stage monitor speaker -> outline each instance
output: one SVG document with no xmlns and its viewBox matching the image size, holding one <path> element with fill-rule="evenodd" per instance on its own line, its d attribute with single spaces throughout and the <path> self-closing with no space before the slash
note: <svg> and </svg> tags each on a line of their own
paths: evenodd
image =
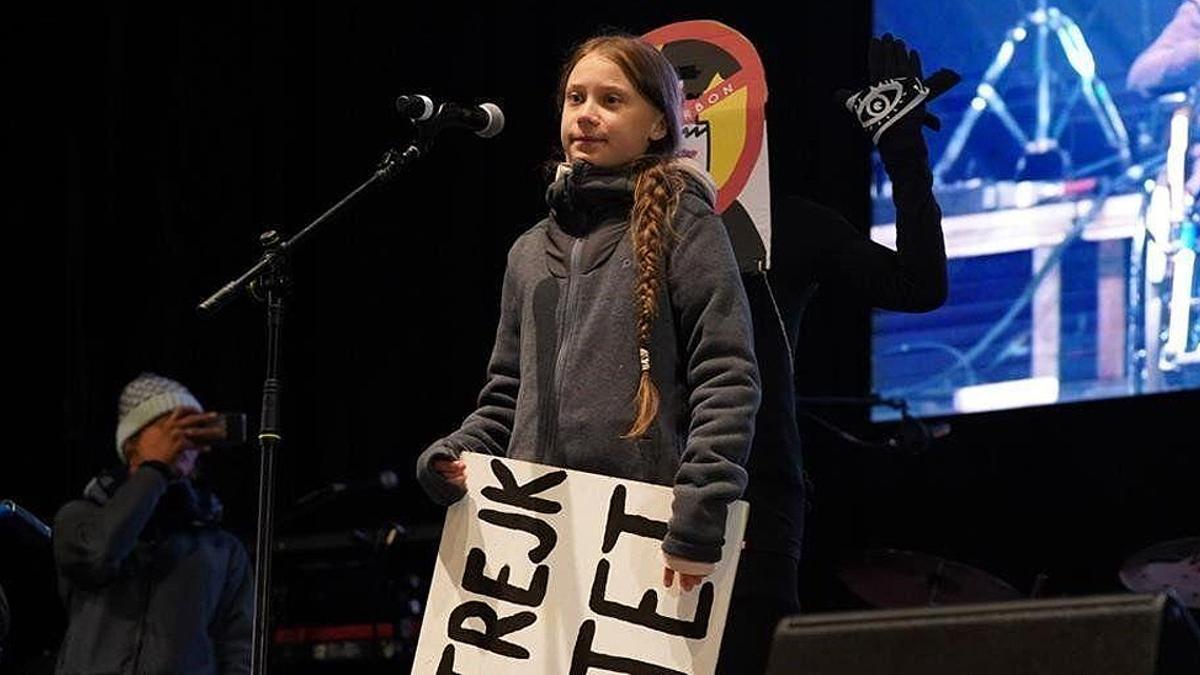
<svg viewBox="0 0 1200 675">
<path fill-rule="evenodd" d="M 1043 599 L 945 607 L 804 615 L 783 619 L 776 629 L 767 675 L 1145 675 L 1154 674 L 1165 598 L 1153 595 L 1123 595 L 1062 599 Z"/>
</svg>

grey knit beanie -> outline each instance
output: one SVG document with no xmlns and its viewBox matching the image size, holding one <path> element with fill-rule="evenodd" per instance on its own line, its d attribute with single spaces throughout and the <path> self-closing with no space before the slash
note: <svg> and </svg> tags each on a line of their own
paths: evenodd
<svg viewBox="0 0 1200 675">
<path fill-rule="evenodd" d="M 118 407 L 118 424 L 116 432 L 116 447 L 118 455 L 124 462 L 125 458 L 123 447 L 125 441 L 134 435 L 149 423 L 178 407 L 192 408 L 202 412 L 203 407 L 187 388 L 174 380 L 151 373 L 142 373 L 125 387 L 120 396 Z"/>
</svg>

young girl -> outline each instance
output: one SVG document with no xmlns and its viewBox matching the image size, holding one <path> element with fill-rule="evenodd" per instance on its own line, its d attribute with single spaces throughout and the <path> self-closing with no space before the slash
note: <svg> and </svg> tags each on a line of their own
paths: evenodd
<svg viewBox="0 0 1200 675">
<path fill-rule="evenodd" d="M 680 144 L 682 90 L 673 68 L 658 50 L 632 37 L 606 36 L 589 40 L 576 49 L 562 70 L 558 99 L 561 109 L 560 135 L 565 159 L 547 193 L 550 215 L 520 237 L 510 251 L 502 289 L 499 327 L 478 407 L 457 431 L 433 444 L 418 458 L 417 477 L 432 499 L 446 505 L 464 495 L 466 475 L 458 453 L 472 451 L 674 487 L 672 514 L 663 544 L 666 586 L 678 572 L 683 589 L 690 590 L 720 559 L 728 504 L 740 496 L 747 481 L 744 469 L 760 394 L 748 304 L 725 228 L 713 209 L 715 187 L 701 169 L 675 157 Z"/>
</svg>

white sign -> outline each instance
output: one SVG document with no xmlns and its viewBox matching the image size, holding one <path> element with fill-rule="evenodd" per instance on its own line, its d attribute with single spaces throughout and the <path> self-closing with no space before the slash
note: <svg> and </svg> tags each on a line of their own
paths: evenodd
<svg viewBox="0 0 1200 675">
<path fill-rule="evenodd" d="M 671 512 L 671 488 L 465 452 L 468 493 L 448 509 L 412 673 L 475 675 L 554 673 L 580 675 L 593 671 L 655 675 L 712 673 L 715 669 L 748 510 L 744 501 L 730 506 L 722 557 L 716 571 L 688 593 L 681 590 L 677 579 L 669 589 L 663 586 L 664 566 L 660 548 Z"/>
</svg>

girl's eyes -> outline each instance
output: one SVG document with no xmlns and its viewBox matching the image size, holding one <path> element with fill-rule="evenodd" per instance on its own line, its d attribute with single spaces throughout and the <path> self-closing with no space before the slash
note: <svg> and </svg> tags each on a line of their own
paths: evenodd
<svg viewBox="0 0 1200 675">
<path fill-rule="evenodd" d="M 566 102 L 573 104 L 580 104 L 586 100 L 586 95 L 580 92 L 568 92 L 565 97 Z M 611 106 L 620 105 L 623 101 L 623 97 L 618 94 L 608 94 L 603 97 L 603 101 L 605 105 Z"/>
</svg>

